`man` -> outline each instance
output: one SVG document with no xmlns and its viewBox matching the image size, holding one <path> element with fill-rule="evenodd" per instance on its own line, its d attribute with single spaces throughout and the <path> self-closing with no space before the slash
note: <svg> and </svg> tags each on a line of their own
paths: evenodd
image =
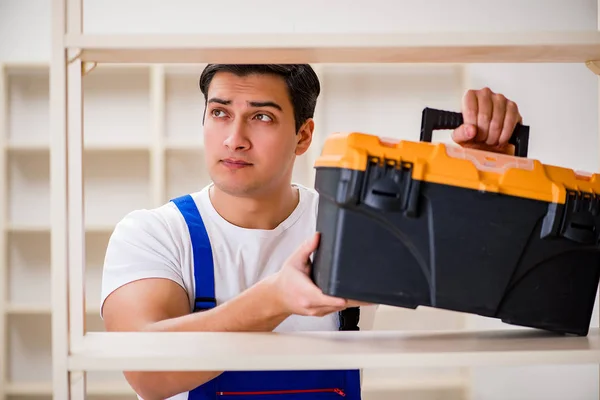
<svg viewBox="0 0 600 400">
<path fill-rule="evenodd" d="M 200 88 L 205 97 L 204 132 L 204 156 L 212 183 L 198 192 L 178 199 L 155 209 L 133 211 L 117 225 L 108 245 L 104 269 L 102 296 L 102 313 L 107 331 L 261 331 L 338 330 L 340 325 L 339 311 L 360 304 L 324 295 L 309 279 L 310 257 L 318 245 L 319 237 L 315 231 L 318 197 L 314 191 L 290 182 L 295 157 L 306 152 L 311 143 L 314 127 L 313 114 L 320 88 L 316 75 L 309 65 L 208 65 L 200 77 Z M 196 399 L 216 398 L 218 392 L 232 392 L 236 399 L 253 398 L 252 393 L 271 390 L 275 393 L 312 393 L 307 398 L 316 398 L 317 393 L 345 394 L 348 399 L 360 399 L 360 385 L 355 371 L 303 371 L 272 374 L 204 372 L 126 372 L 128 381 L 141 398 L 148 400 L 169 398 Z M 463 105 L 464 125 L 453 131 L 452 138 L 462 145 L 504 152 L 512 131 L 521 118 L 515 103 L 486 89 L 465 93 Z M 281 382 L 283 376 L 287 386 L 275 390 L 270 382 Z M 253 391 L 248 388 L 251 380 Z"/>
</svg>

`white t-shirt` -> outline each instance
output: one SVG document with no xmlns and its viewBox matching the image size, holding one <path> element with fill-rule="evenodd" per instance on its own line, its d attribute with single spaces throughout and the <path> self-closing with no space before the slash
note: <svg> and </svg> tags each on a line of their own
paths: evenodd
<svg viewBox="0 0 600 400">
<path fill-rule="evenodd" d="M 248 229 L 233 225 L 221 217 L 213 207 L 209 197 L 209 186 L 192 195 L 205 225 L 212 246 L 214 263 L 215 293 L 218 305 L 238 295 L 260 280 L 278 271 L 290 255 L 308 238 L 315 232 L 318 201 L 318 195 L 315 191 L 296 184 L 299 189 L 299 203 L 293 212 L 278 226 L 273 230 Z M 117 225 L 110 239 L 106 254 L 103 273 L 101 305 L 109 294 L 121 286 L 133 281 L 145 278 L 164 278 L 172 280 L 182 286 L 188 294 L 191 310 L 193 306 L 195 291 L 193 256 L 189 232 L 183 216 L 173 203 L 170 202 L 158 208 L 133 211 L 123 218 Z M 290 316 L 275 331 L 322 330 L 338 330 L 338 321 L 336 313 L 323 318 Z"/>
<path fill-rule="evenodd" d="M 293 212 L 279 226 L 271 230 L 249 229 L 236 226 L 223 219 L 214 208 L 209 197 L 210 185 L 198 192 L 191 194 L 201 215 L 211 242 L 214 264 L 215 294 L 218 305 L 238 295 L 260 280 L 278 271 L 290 255 L 315 232 L 318 206 L 318 192 L 295 183 L 299 191 L 299 203 Z M 146 278 L 163 278 L 172 280 L 185 289 L 189 298 L 190 312 L 194 307 L 195 289 L 193 256 L 189 232 L 185 220 L 175 204 L 170 202 L 155 209 L 144 209 L 131 212 L 118 223 L 110 239 L 105 258 L 102 283 L 101 306 L 110 293 L 129 282 Z M 274 330 L 277 332 L 302 331 L 323 331 L 338 330 L 339 320 L 337 312 L 324 317 L 313 317 L 293 315 L 289 317 Z M 373 307 L 361 307 L 361 329 L 371 329 L 374 312 Z M 171 399 L 187 399 L 187 394 L 183 393 Z"/>
</svg>

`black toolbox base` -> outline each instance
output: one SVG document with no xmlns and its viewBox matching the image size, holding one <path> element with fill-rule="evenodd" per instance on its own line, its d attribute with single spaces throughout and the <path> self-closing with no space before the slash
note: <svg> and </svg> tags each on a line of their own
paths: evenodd
<svg viewBox="0 0 600 400">
<path fill-rule="evenodd" d="M 321 232 L 321 242 L 314 259 L 313 280 L 326 294 L 378 304 L 415 308 L 421 305 L 497 318 L 509 324 L 585 336 L 588 332 L 600 276 L 600 256 L 596 227 L 573 223 L 572 230 L 562 222 L 568 221 L 568 210 L 540 201 L 414 180 L 410 179 L 410 164 L 392 175 L 395 184 L 385 183 L 385 172 L 373 170 L 366 172 L 329 168 L 317 168 L 316 189 L 320 194 L 317 230 Z M 590 215 L 580 221 L 598 224 L 599 214 L 590 206 Z M 594 231 L 593 238 L 586 234 Z"/>
</svg>

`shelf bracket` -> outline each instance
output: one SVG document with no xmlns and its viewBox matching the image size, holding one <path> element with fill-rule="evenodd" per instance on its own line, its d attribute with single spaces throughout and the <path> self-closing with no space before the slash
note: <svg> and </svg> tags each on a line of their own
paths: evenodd
<svg viewBox="0 0 600 400">
<path fill-rule="evenodd" d="M 592 61 L 588 61 L 585 63 L 588 69 L 594 73 L 596 75 L 600 76 L 600 60 L 590 60 Z"/>
<path fill-rule="evenodd" d="M 82 76 L 89 74 L 92 70 L 96 68 L 98 62 L 82 61 L 81 64 L 81 72 Z M 70 64 L 81 58 L 82 52 L 81 50 L 78 50 L 75 55 L 69 58 L 68 60 L 68 64 Z"/>
<path fill-rule="evenodd" d="M 88 74 L 94 69 L 96 68 L 97 64 L 96 62 L 91 62 L 83 61 L 81 67 L 82 71 L 82 76 L 84 76 Z"/>
<path fill-rule="evenodd" d="M 81 50 L 77 50 L 75 53 L 75 55 L 69 57 L 68 61 L 67 59 L 67 64 L 71 64 L 72 63 L 76 60 L 80 58 L 82 54 L 82 52 Z M 70 50 L 69 53 L 72 53 Z"/>
</svg>

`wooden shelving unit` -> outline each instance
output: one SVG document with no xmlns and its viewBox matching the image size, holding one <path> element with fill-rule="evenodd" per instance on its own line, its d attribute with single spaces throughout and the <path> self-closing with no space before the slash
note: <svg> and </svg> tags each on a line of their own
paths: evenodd
<svg viewBox="0 0 600 400">
<path fill-rule="evenodd" d="M 250 363 L 254 368 L 355 367 L 377 370 L 365 380 L 365 391 L 444 391 L 466 400 L 469 382 L 465 367 L 561 364 L 600 364 L 600 332 L 595 328 L 587 338 L 559 338 L 520 329 L 485 332 L 463 330 L 463 316 L 434 310 L 405 311 L 382 307 L 375 325 L 383 330 L 348 335 L 341 333 L 280 335 L 272 334 L 110 334 L 103 332 L 98 307 L 103 252 L 114 225 L 129 210 L 160 205 L 172 197 L 203 187 L 208 178 L 202 169 L 202 99 L 196 84 L 204 62 L 219 61 L 246 62 L 312 62 L 317 66 L 326 90 L 317 114 L 326 120 L 316 138 L 321 141 L 331 131 L 375 126 L 378 115 L 359 114 L 327 94 L 346 89 L 345 96 L 355 95 L 346 83 L 361 78 L 362 88 L 376 97 L 392 91 L 365 70 L 375 68 L 399 79 L 411 80 L 410 63 L 425 63 L 436 79 L 434 83 L 449 101 L 439 106 L 457 109 L 463 89 L 461 62 L 584 62 L 600 60 L 600 32 L 464 34 L 459 33 L 350 35 L 187 35 L 89 36 L 81 33 L 81 2 L 76 0 L 53 0 L 53 57 L 51 63 L 13 63 L 0 65 L 0 174 L 0 238 L 0 300 L 2 352 L 0 398 L 77 399 L 136 398 L 118 371 L 126 367 L 141 369 L 242 369 Z M 312 186 L 312 163 L 320 147 L 314 145 L 313 152 L 298 161 L 296 181 Z M 420 105 L 405 110 L 406 124 L 390 134 L 382 125 L 380 134 L 414 139 L 410 118 L 417 118 Z M 416 373 L 401 380 L 385 371 L 430 369 L 445 369 L 439 376 Z M 406 313 L 405 326 L 391 323 L 385 314 Z M 326 118 L 343 112 L 354 117 L 347 125 Z M 147 353 L 148 344 L 165 351 Z M 72 207 L 67 211 L 67 200 L 82 208 Z M 83 103 L 77 99 L 78 89 L 83 93 Z M 65 62 L 65 50 L 69 50 L 69 62 Z M 77 119 L 83 114 L 81 131 Z"/>
<path fill-rule="evenodd" d="M 0 65 L 1 79 L 0 119 L 4 122 L 0 131 L 2 186 L 1 194 L 2 210 L 0 221 L 2 232 L 1 262 L 2 282 L 0 305 L 2 311 L 3 363 L 0 399 L 33 398 L 51 398 L 53 393 L 52 374 L 51 318 L 53 310 L 51 294 L 51 240 L 49 91 L 50 69 L 48 64 L 9 63 Z M 118 193 L 123 193 L 123 176 L 134 179 L 124 182 L 134 190 L 148 185 L 143 173 L 149 168 L 134 159 L 140 153 L 148 158 L 150 146 L 143 147 L 121 142 L 112 137 L 105 141 L 95 140 L 92 135 L 85 149 L 87 164 L 86 181 L 91 192 L 100 185 Z M 100 215 L 97 219 L 92 218 L 86 223 L 87 263 L 87 279 L 90 285 L 86 307 L 89 328 L 101 330 L 98 308 L 103 251 L 120 209 L 103 208 L 101 203 L 90 203 L 89 216 Z M 135 395 L 119 373 L 96 373 L 88 377 L 88 394 L 92 397 L 120 396 L 124 399 L 136 399 Z M 115 165 L 109 160 L 124 156 L 133 158 L 138 169 L 124 169 L 128 174 L 105 168 L 104 164 Z M 117 199 L 116 204 L 129 200 L 125 207 L 137 201 L 139 197 Z M 149 96 L 141 92 L 136 92 L 138 103 Z M 114 76 L 118 79 L 120 70 L 116 68 Z M 97 94 L 93 87 L 87 93 Z M 125 168 L 123 162 L 115 167 Z M 117 115 L 116 124 L 121 120 Z"/>
</svg>

